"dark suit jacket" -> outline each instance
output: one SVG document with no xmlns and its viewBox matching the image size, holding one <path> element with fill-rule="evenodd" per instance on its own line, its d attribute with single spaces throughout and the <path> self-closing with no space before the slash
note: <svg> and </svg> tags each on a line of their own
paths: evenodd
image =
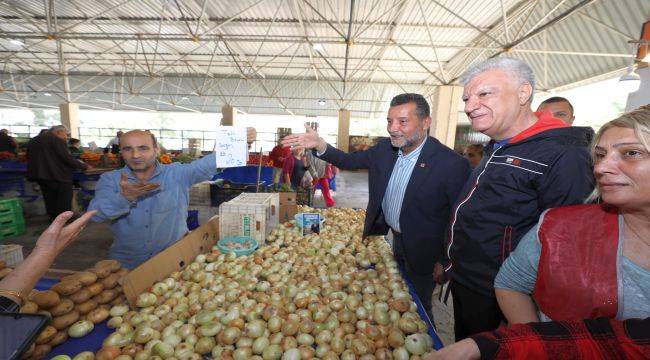
<svg viewBox="0 0 650 360">
<path fill-rule="evenodd" d="M 432 274 L 435 262 L 439 260 L 443 252 L 445 237 L 450 217 L 450 210 L 470 173 L 470 168 L 467 161 L 433 137 L 428 137 L 422 149 L 409 181 L 404 197 L 400 214 L 400 226 L 404 243 L 406 260 L 414 272 L 424 275 Z M 384 138 L 379 141 L 377 145 L 365 151 L 347 154 L 329 145 L 324 153 L 320 158 L 342 169 L 368 169 L 369 198 L 363 236 L 387 234 L 389 228 L 386 224 L 381 206 L 390 177 L 398 155 L 398 149 L 391 145 L 390 139 Z"/>
<path fill-rule="evenodd" d="M 27 171 L 27 178 L 30 180 L 40 180 L 64 182 L 72 182 L 74 169 L 86 169 L 87 165 L 73 158 L 69 150 L 65 141 L 48 132 L 46 132 L 35 137 L 28 142 L 27 153 L 28 162 Z"/>
</svg>

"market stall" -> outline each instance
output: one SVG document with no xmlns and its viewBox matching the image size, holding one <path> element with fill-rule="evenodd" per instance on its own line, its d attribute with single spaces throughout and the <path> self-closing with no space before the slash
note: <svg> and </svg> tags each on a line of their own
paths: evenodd
<svg viewBox="0 0 650 360">
<path fill-rule="evenodd" d="M 348 359 L 361 357 L 408 359 L 442 346 L 408 279 L 403 279 L 388 244 L 383 237 L 371 237 L 362 242 L 361 232 L 365 210 L 335 209 L 319 210 L 300 206 L 298 211 L 318 214 L 323 220 L 319 233 L 305 234 L 296 220 L 277 224 L 277 214 L 261 227 L 271 230 L 256 233 L 254 241 L 260 247 L 240 256 L 227 252 L 230 245 L 220 232 L 228 227 L 228 220 L 216 217 L 152 259 L 132 271 L 119 281 L 129 304 L 112 299 L 111 306 L 102 307 L 109 315 L 97 322 L 89 332 L 52 348 L 47 358 L 63 353 L 73 357 L 87 350 L 110 359 L 120 354 L 129 354 L 136 360 L 151 355 L 184 359 L 201 359 L 203 354 L 216 358 L 249 359 L 296 359 L 307 356 Z M 263 204 L 274 205 L 268 199 L 277 194 L 247 194 L 237 201 L 253 204 L 255 199 L 265 199 Z M 41 281 L 42 288 L 58 285 Z"/>
</svg>

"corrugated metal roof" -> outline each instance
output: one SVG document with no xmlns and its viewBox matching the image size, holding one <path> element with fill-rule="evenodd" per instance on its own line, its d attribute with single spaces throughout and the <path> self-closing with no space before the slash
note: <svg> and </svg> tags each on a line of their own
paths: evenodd
<svg viewBox="0 0 650 360">
<path fill-rule="evenodd" d="M 569 10 L 589 1 L 563 0 L 398 0 L 354 1 L 349 48 L 346 44 L 352 0 L 259 0 L 219 1 L 202 1 L 134 0 L 60 0 L 53 3 L 66 66 L 75 93 L 70 95 L 83 105 L 136 109 L 218 111 L 223 104 L 230 103 L 254 113 L 287 113 L 335 116 L 339 107 L 346 106 L 357 116 L 377 116 L 392 95 L 405 90 L 431 94 L 432 85 L 455 79 L 470 65 L 503 51 L 504 47 Z M 529 62 L 535 71 L 539 89 L 552 89 L 621 69 L 630 64 L 633 47 L 628 41 L 637 38 L 641 24 L 650 13 L 650 2 L 646 0 L 601 0 L 592 2 L 512 48 L 509 54 Z M 3 63 L 0 106 L 35 89 L 56 94 L 50 98 L 30 93 L 28 106 L 53 106 L 65 99 L 60 81 L 56 81 L 60 68 L 57 40 L 46 40 L 47 32 L 56 33 L 53 20 L 48 27 L 45 4 L 40 0 L 23 0 L 0 3 L 0 55 Z M 505 37 L 501 3 L 507 12 L 509 39 Z M 189 99 L 170 105 L 171 99 L 183 97 L 173 91 L 185 93 Z M 24 41 L 25 47 L 10 44 L 9 38 Z M 121 104 L 110 104 L 121 96 L 129 99 Z M 320 98 L 326 99 L 326 106 L 317 105 Z M 317 52 L 312 43 L 321 46 Z"/>
</svg>

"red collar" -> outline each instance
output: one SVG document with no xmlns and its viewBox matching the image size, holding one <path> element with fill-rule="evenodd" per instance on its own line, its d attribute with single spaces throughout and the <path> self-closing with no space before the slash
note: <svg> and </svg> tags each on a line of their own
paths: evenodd
<svg viewBox="0 0 650 360">
<path fill-rule="evenodd" d="M 528 138 L 545 131 L 553 129 L 561 128 L 570 127 L 570 125 L 563 121 L 559 119 L 553 117 L 551 111 L 540 111 L 534 113 L 538 120 L 531 126 L 513 137 L 507 142 L 510 144 L 518 142 Z"/>
</svg>

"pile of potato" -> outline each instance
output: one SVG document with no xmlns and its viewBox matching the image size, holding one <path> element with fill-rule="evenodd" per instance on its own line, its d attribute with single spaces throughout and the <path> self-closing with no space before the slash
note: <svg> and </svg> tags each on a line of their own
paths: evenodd
<svg viewBox="0 0 650 360">
<path fill-rule="evenodd" d="M 35 290 L 30 293 L 27 300 L 21 309 L 22 313 L 41 313 L 52 317 L 51 323 L 41 332 L 36 341 L 24 356 L 23 358 L 40 359 L 50 352 L 52 348 L 64 342 L 70 337 L 82 337 L 92 331 L 94 325 L 108 319 L 110 306 L 126 302 L 120 284 L 120 280 L 129 270 L 122 268 L 119 262 L 115 260 L 102 260 L 90 269 L 64 277 L 60 282 L 52 286 L 50 290 L 42 291 Z"/>
</svg>

